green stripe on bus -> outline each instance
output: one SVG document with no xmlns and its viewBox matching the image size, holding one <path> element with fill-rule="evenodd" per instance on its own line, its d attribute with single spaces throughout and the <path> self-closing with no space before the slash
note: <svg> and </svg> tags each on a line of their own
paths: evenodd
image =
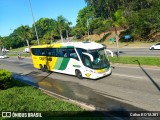
<svg viewBox="0 0 160 120">
<path fill-rule="evenodd" d="M 58 70 L 60 67 L 63 60 L 63 58 L 57 58 L 54 68 L 54 69 Z"/>
<path fill-rule="evenodd" d="M 67 66 L 70 59 L 71 58 L 63 58 L 63 60 L 59 69 L 60 70 L 65 70 Z"/>
</svg>

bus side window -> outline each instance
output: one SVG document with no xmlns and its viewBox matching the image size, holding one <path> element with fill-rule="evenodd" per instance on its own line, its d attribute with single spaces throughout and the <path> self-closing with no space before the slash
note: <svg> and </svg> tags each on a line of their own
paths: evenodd
<svg viewBox="0 0 160 120">
<path fill-rule="evenodd" d="M 34 48 L 32 48 L 31 51 L 33 55 L 36 55 L 36 49 Z"/>
<path fill-rule="evenodd" d="M 63 49 L 60 48 L 59 51 L 59 55 L 60 57 L 64 57 Z"/>
<path fill-rule="evenodd" d="M 52 56 L 52 50 L 53 49 L 49 48 L 47 50 L 47 56 Z"/>
<path fill-rule="evenodd" d="M 40 51 L 39 48 L 32 48 L 31 50 L 33 55 L 37 55 L 35 56 L 40 55 Z"/>
<path fill-rule="evenodd" d="M 56 56 L 56 49 L 55 48 L 51 48 L 51 56 Z"/>
<path fill-rule="evenodd" d="M 56 55 L 55 53 L 56 58 L 57 57 L 59 57 L 59 49 L 57 47 L 55 50 Z"/>
<path fill-rule="evenodd" d="M 79 60 L 77 55 L 74 49 L 69 49 L 69 57 L 71 58 L 75 58 L 73 59 Z"/>
<path fill-rule="evenodd" d="M 41 49 L 41 56 L 45 56 L 46 55 L 45 50 L 46 49 Z"/>
<path fill-rule="evenodd" d="M 68 53 L 67 52 L 68 50 L 67 49 L 63 49 L 63 53 L 65 58 L 68 57 Z"/>
</svg>

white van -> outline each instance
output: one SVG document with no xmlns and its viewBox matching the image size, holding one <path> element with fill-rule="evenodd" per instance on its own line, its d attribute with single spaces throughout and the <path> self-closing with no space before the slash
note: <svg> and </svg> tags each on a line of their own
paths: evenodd
<svg viewBox="0 0 160 120">
<path fill-rule="evenodd" d="M 30 51 L 30 49 L 29 48 L 25 48 L 23 52 L 25 53 L 29 53 Z"/>
<path fill-rule="evenodd" d="M 8 52 L 10 51 L 5 48 L 4 49 L 3 47 L 2 52 Z"/>
</svg>

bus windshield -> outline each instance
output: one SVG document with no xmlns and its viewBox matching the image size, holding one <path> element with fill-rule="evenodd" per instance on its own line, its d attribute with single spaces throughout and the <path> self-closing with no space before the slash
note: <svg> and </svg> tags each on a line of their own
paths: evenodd
<svg viewBox="0 0 160 120">
<path fill-rule="evenodd" d="M 91 59 L 85 60 L 84 59 L 84 63 L 86 65 L 88 66 L 86 67 L 89 67 L 93 69 L 102 69 L 108 67 L 110 64 L 107 57 L 106 56 L 104 49 L 97 49 L 93 50 L 88 50 L 88 53 L 92 55 L 93 57 L 93 61 L 89 60 Z M 87 63 L 85 63 L 85 62 L 89 62 Z M 88 58 L 83 58 L 86 59 Z"/>
</svg>

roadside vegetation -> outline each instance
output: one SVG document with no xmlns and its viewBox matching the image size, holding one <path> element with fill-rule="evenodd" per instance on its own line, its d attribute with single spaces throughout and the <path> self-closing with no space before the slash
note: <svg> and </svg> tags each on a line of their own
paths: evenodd
<svg viewBox="0 0 160 120">
<path fill-rule="evenodd" d="M 27 46 L 22 46 L 24 47 L 18 47 L 10 50 L 9 52 L 23 52 L 26 47 L 27 49 Z"/>
<path fill-rule="evenodd" d="M 110 57 L 110 61 L 113 63 L 119 63 L 126 64 L 130 64 L 143 65 L 156 66 L 160 67 L 160 57 L 134 57 L 130 56 L 132 57 L 128 56 L 122 56 L 120 57 Z"/>
<path fill-rule="evenodd" d="M 30 53 L 20 53 L 20 56 L 23 57 L 30 57 L 31 56 Z M 11 53 L 7 54 L 8 57 L 15 56 L 13 57 L 17 57 L 18 53 Z"/>
<path fill-rule="evenodd" d="M 58 120 L 69 120 L 73 119 L 86 120 L 101 120 L 104 118 L 100 117 L 93 117 L 96 115 L 91 113 L 86 111 L 86 110 L 81 108 L 81 107 L 62 100 L 58 98 L 52 97 L 48 95 L 43 93 L 43 92 L 36 88 L 28 85 L 12 78 L 12 73 L 6 70 L 0 69 L 0 111 L 16 112 L 21 113 L 25 113 L 29 112 L 34 113 L 41 113 L 42 117 L 43 118 L 37 118 L 36 119 L 53 120 L 51 119 Z M 35 119 L 35 118 L 27 118 L 30 119 Z M 0 119 L 4 119 L 5 118 L 0 118 Z M 17 118 L 13 118 L 11 119 L 15 119 Z"/>
<path fill-rule="evenodd" d="M 84 111 L 83 109 L 78 106 L 72 104 L 53 97 L 51 97 L 43 93 L 39 90 L 38 89 L 31 86 L 29 86 L 17 80 L 14 80 L 12 77 L 12 73 L 8 71 L 0 69 L 0 106 L 0 111 L 16 111 L 20 112 L 21 111 L 25 112 L 34 111 Z"/>
<path fill-rule="evenodd" d="M 30 57 L 31 56 L 30 53 L 25 53 L 23 52 L 25 49 L 26 48 L 29 46 L 22 46 L 24 47 L 20 47 L 18 48 L 12 49 L 8 52 L 6 53 L 8 57 L 15 56 L 13 57 L 17 57 L 18 53 L 19 55 L 20 53 L 21 57 Z"/>
</svg>

